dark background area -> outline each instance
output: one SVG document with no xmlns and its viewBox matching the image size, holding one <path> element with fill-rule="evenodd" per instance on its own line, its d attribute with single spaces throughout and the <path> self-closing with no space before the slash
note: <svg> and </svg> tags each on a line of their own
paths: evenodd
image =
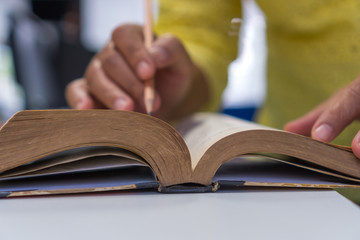
<svg viewBox="0 0 360 240">
<path fill-rule="evenodd" d="M 50 1 L 38 0 L 31 0 L 30 5 L 30 11 L 22 11 L 14 13 L 10 17 L 11 20 L 9 44 L 13 51 L 16 79 L 24 88 L 26 104 L 26 109 L 37 109 L 66 108 L 67 106 L 64 94 L 66 86 L 71 80 L 82 77 L 87 65 L 94 53 L 86 49 L 81 43 L 80 39 L 81 29 L 80 4 L 79 0 L 54 0 Z"/>
</svg>

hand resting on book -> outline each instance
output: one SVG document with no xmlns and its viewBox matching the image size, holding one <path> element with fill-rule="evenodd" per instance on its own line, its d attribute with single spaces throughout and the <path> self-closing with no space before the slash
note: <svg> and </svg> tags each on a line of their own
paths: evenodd
<svg viewBox="0 0 360 240">
<path fill-rule="evenodd" d="M 339 135 L 345 127 L 354 121 L 360 119 L 360 109 L 359 105 L 360 99 L 360 75 L 352 82 L 338 91 L 331 97 L 304 116 L 289 123 L 285 126 L 285 130 L 307 136 L 310 136 L 317 140 L 325 142 L 329 142 Z M 352 142 L 352 150 L 357 157 L 360 158 L 360 130 L 354 138 Z"/>
</svg>

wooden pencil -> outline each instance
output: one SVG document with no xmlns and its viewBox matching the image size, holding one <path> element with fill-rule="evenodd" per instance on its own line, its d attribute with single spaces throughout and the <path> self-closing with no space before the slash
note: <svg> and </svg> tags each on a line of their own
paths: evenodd
<svg viewBox="0 0 360 240">
<path fill-rule="evenodd" d="M 145 0 L 145 18 L 144 31 L 144 35 L 145 47 L 149 49 L 151 47 L 153 38 L 152 27 L 152 9 L 151 0 Z M 154 78 L 150 78 L 152 79 L 148 79 L 145 83 L 144 94 L 144 101 L 147 114 L 152 115 L 155 95 L 154 85 Z"/>
</svg>

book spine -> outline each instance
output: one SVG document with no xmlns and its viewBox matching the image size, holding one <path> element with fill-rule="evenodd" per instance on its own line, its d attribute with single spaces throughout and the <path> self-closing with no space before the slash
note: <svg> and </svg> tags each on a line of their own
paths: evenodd
<svg viewBox="0 0 360 240">
<path fill-rule="evenodd" d="M 225 188 L 236 188 L 243 187 L 245 183 L 245 181 L 238 181 L 224 180 L 220 180 L 218 181 L 219 187 L 220 189 L 220 187 Z"/>
<path fill-rule="evenodd" d="M 162 193 L 197 193 L 212 192 L 216 192 L 220 186 L 218 182 L 215 182 L 208 186 L 206 186 L 195 184 L 190 183 L 186 184 L 176 185 L 166 187 L 161 185 L 158 187 L 158 191 Z"/>
</svg>

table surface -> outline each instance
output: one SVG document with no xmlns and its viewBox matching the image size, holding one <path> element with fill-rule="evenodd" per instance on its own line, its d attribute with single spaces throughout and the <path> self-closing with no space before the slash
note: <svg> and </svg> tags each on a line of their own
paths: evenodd
<svg viewBox="0 0 360 240">
<path fill-rule="evenodd" d="M 360 208 L 334 191 L 328 190 L 250 190 L 197 194 L 162 194 L 154 192 L 117 192 L 113 193 L 7 199 L 0 200 L 0 240 L 17 239 L 129 239 L 268 239 L 296 239 L 337 239 L 360 239 Z"/>
</svg>

